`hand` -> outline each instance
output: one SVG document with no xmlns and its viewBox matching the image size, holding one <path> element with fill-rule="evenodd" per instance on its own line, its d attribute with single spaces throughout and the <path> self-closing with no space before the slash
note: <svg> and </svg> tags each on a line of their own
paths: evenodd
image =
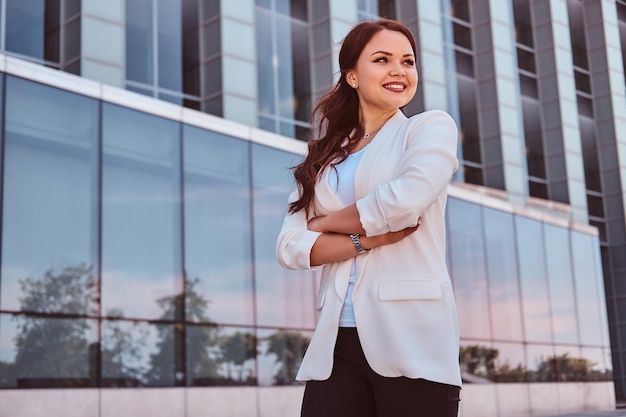
<svg viewBox="0 0 626 417">
<path fill-rule="evenodd" d="M 367 237 L 362 235 L 360 238 L 362 246 L 366 249 L 371 249 L 375 247 L 391 244 L 398 242 L 416 231 L 419 227 L 421 223 L 421 218 L 419 218 L 416 226 L 406 228 L 402 230 L 393 232 L 389 232 L 381 235 Z"/>
<path fill-rule="evenodd" d="M 323 221 L 325 217 L 326 216 L 318 216 L 309 220 L 307 226 L 308 230 L 319 232 L 323 233 L 327 231 L 325 229 L 323 226 Z"/>
</svg>

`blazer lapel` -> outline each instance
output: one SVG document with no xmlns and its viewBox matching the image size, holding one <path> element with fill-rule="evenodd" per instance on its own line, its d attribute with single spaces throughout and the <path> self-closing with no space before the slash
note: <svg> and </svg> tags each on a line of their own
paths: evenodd
<svg viewBox="0 0 626 417">
<path fill-rule="evenodd" d="M 400 109 L 385 124 L 365 149 L 364 153 L 356 169 L 354 182 L 355 196 L 357 200 L 363 197 L 372 191 L 372 175 L 376 173 L 375 167 L 377 162 L 385 153 L 384 149 L 396 135 L 401 124 L 405 122 L 407 118 Z M 394 163 L 392 160 L 386 163 Z"/>
</svg>

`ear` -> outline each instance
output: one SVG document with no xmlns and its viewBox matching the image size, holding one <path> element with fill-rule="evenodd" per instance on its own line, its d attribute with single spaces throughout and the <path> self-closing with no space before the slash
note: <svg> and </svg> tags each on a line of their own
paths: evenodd
<svg viewBox="0 0 626 417">
<path fill-rule="evenodd" d="M 351 71 L 346 72 L 346 77 L 345 75 L 346 82 L 350 85 L 352 85 L 357 82 L 356 75 L 355 77 L 354 71 L 350 70 Z"/>
</svg>

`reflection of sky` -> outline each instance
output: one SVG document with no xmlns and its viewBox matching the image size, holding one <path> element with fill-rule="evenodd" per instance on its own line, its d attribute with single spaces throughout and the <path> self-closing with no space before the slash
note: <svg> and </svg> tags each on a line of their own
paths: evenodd
<svg viewBox="0 0 626 417">
<path fill-rule="evenodd" d="M 14 339 L 17 333 L 16 324 L 15 320 L 9 315 L 0 315 L 0 361 L 9 362 L 13 362 L 15 358 L 16 352 L 14 341 Z"/>
<path fill-rule="evenodd" d="M 93 249 L 90 240 L 92 219 L 90 215 L 90 179 L 84 161 L 61 155 L 26 147 L 12 145 L 7 147 L 3 221 L 2 270 L 2 309 L 17 309 L 16 300 L 21 292 L 15 287 L 8 286 L 27 277 L 40 278 L 46 270 L 53 269 L 59 270 L 66 266 L 75 266 L 81 263 L 90 264 Z"/>
</svg>

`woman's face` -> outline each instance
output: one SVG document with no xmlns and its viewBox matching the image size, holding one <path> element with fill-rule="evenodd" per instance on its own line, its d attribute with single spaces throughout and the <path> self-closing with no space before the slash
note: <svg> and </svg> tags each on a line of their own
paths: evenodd
<svg viewBox="0 0 626 417">
<path fill-rule="evenodd" d="M 359 97 L 360 106 L 362 111 L 386 111 L 399 108 L 407 104 L 413 97 L 416 91 L 418 80 L 414 54 L 410 42 L 402 32 L 384 29 L 375 34 L 367 44 L 361 53 L 354 69 L 347 72 L 346 79 L 351 86 L 357 85 L 356 91 Z"/>
</svg>

